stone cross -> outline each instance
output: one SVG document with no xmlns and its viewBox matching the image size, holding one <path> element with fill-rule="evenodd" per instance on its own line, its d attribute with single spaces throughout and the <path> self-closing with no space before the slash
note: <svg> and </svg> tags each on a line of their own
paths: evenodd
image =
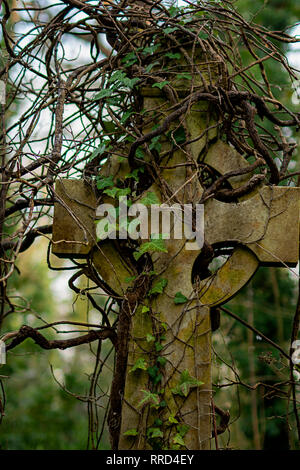
<svg viewBox="0 0 300 470">
<path fill-rule="evenodd" d="M 164 287 L 161 291 L 146 297 L 131 316 L 125 389 L 122 393 L 122 415 L 115 418 L 119 432 L 113 446 L 122 449 L 146 449 L 161 431 L 168 438 L 167 449 L 183 443 L 187 449 L 210 449 L 212 432 L 211 324 L 210 313 L 211 308 L 226 302 L 246 284 L 260 265 L 295 266 L 298 261 L 299 237 L 299 188 L 268 186 L 262 183 L 250 193 L 236 201 L 228 203 L 210 197 L 204 204 L 205 229 L 204 234 L 206 245 L 214 247 L 228 245 L 233 247 L 232 253 L 224 264 L 212 275 L 194 282 L 197 264 L 201 258 L 201 250 L 185 250 L 186 240 L 165 240 L 167 253 L 152 253 L 151 257 L 156 274 L 152 286 L 164 279 Z M 127 278 L 138 274 L 122 255 L 115 241 L 97 242 L 95 230 L 95 209 L 99 202 L 92 187 L 82 180 L 63 179 L 56 182 L 56 199 L 54 216 L 52 252 L 60 257 L 77 258 L 90 256 L 101 277 L 118 296 L 125 296 L 129 286 Z M 185 130 L 189 132 L 191 165 L 182 166 L 188 161 L 185 152 L 179 148 L 171 151 L 169 142 L 163 138 L 161 151 L 167 154 L 161 164 L 160 178 L 165 181 L 170 199 L 183 203 L 199 201 L 203 193 L 197 162 L 219 175 L 249 166 L 248 162 L 231 147 L 217 138 L 214 113 L 206 102 L 198 102 L 192 106 L 185 119 Z M 131 171 L 127 162 L 120 162 L 113 156 L 102 170 L 102 175 L 121 179 Z M 153 385 L 145 368 L 157 363 L 158 354 L 163 367 L 159 369 L 162 376 L 154 397 L 143 404 L 145 394 Z M 142 92 L 144 101 L 144 109 L 160 109 L 167 101 L 162 91 L 144 88 Z M 201 66 L 202 77 L 208 81 L 217 76 L 220 64 L 214 61 L 208 66 Z M 253 174 L 251 172 L 229 178 L 230 188 L 237 188 L 245 184 Z M 167 197 L 162 191 L 158 180 L 144 192 L 154 192 L 162 203 Z M 178 292 L 188 300 L 183 303 L 174 303 Z M 135 364 L 142 358 L 146 366 L 132 371 Z M 181 121 L 173 124 L 173 130 L 181 126 Z M 144 129 L 144 134 L 150 131 L 150 127 Z"/>
</svg>

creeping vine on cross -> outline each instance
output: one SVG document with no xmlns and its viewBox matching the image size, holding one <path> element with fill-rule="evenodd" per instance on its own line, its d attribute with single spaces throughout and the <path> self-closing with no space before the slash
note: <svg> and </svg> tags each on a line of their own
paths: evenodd
<svg viewBox="0 0 300 470">
<path fill-rule="evenodd" d="M 63 179 L 57 182 L 52 251 L 56 256 L 75 258 L 88 257 L 120 305 L 114 376 L 111 391 L 109 425 L 113 448 L 123 449 L 146 449 L 162 441 L 165 448 L 210 449 L 212 433 L 211 309 L 225 302 L 237 293 L 249 280 L 260 265 L 295 266 L 298 260 L 299 240 L 299 188 L 265 185 L 263 173 L 254 172 L 265 163 L 261 158 L 251 165 L 230 146 L 219 138 L 216 123 L 217 117 L 211 105 L 202 96 L 204 78 L 210 84 L 220 79 L 221 64 L 216 61 L 204 65 L 199 58 L 200 77 L 194 79 L 198 99 L 188 103 L 184 101 L 184 84 L 180 82 L 174 85 L 184 102 L 181 112 L 163 113 L 171 106 L 163 88 L 142 88 L 143 107 L 152 117 L 144 127 L 143 136 L 153 134 L 153 123 L 163 131 L 160 138 L 158 174 L 145 191 L 135 196 L 138 201 L 150 192 L 154 193 L 160 202 L 203 203 L 205 222 L 204 232 L 205 244 L 201 250 L 185 250 L 186 240 L 165 240 L 166 252 L 152 251 L 137 262 L 130 252 L 130 246 L 115 240 L 96 240 L 95 217 L 97 204 L 112 199 L 85 181 Z M 129 151 L 130 159 L 121 161 L 113 154 L 102 169 L 100 178 L 112 177 L 114 182 L 124 181 L 133 168 L 151 163 L 151 155 L 147 154 L 142 163 L 136 156 L 137 145 L 133 145 Z M 213 255 L 224 247 L 231 250 L 228 259 L 215 273 L 209 275 L 208 268 Z M 189 144 L 181 147 L 175 137 L 179 128 Z M 206 187 L 204 174 L 217 175 L 217 182 Z M 228 185 L 215 196 L 219 178 Z M 140 138 L 140 145 L 147 143 L 146 138 Z"/>
</svg>

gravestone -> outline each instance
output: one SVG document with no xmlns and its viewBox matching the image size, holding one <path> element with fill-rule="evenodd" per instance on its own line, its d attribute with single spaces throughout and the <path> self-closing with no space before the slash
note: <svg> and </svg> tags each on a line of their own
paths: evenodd
<svg viewBox="0 0 300 470">
<path fill-rule="evenodd" d="M 201 259 L 201 250 L 185 250 L 187 240 L 165 240 L 166 252 L 152 252 L 151 257 L 155 274 L 151 287 L 160 286 L 157 292 L 145 297 L 129 315 L 130 324 L 125 388 L 120 390 L 122 409 L 111 409 L 110 420 L 114 449 L 149 449 L 149 438 L 163 434 L 166 447 L 182 443 L 189 449 L 210 449 L 212 430 L 211 324 L 210 311 L 236 294 L 252 277 L 259 265 L 296 266 L 298 259 L 299 235 L 299 188 L 268 186 L 262 182 L 246 196 L 229 203 L 212 198 L 204 202 L 204 235 L 206 246 L 232 246 L 232 252 L 225 263 L 212 275 L 195 281 L 195 268 Z M 199 163 L 219 175 L 249 166 L 248 162 L 231 147 L 217 138 L 215 111 L 204 101 L 192 104 L 184 120 L 181 116 L 171 127 L 174 132 L 181 124 L 189 135 L 188 156 L 181 148 L 174 149 L 167 138 L 162 137 L 161 150 L 166 156 L 162 159 L 159 179 L 138 198 L 142 199 L 149 192 L 155 193 L 160 202 L 199 203 L 204 189 L 199 178 Z M 97 204 L 103 201 L 86 181 L 62 179 L 56 182 L 56 199 L 54 218 L 52 252 L 58 256 L 70 258 L 90 257 L 99 274 L 117 296 L 125 298 L 132 289 L 126 278 L 139 275 L 113 240 L 96 241 L 95 216 Z M 195 90 L 203 89 L 203 77 L 209 85 L 223 79 L 223 65 L 214 60 L 204 64 L 199 60 L 198 67 L 201 71 L 201 78 L 195 77 Z M 162 90 L 145 87 L 142 91 L 144 109 L 166 109 L 171 106 Z M 112 175 L 115 180 L 124 178 L 131 170 L 126 160 L 121 162 L 113 155 L 101 171 L 103 177 Z M 250 172 L 229 178 L 230 187 L 235 188 L 245 185 L 254 174 Z M 147 368 L 157 366 L 161 375 L 159 384 L 153 384 Z M 164 118 L 153 115 L 153 121 L 142 130 L 144 134 L 150 131 L 155 121 L 158 125 Z M 180 95 L 184 96 L 184 83 L 172 83 Z M 146 406 L 141 403 L 151 389 L 154 394 Z M 131 371 L 140 359 L 145 367 Z M 183 303 L 174 303 L 179 294 L 180 299 L 188 299 Z M 161 181 L 165 182 L 166 190 L 162 190 Z M 158 367 L 158 357 L 162 366 Z"/>
</svg>

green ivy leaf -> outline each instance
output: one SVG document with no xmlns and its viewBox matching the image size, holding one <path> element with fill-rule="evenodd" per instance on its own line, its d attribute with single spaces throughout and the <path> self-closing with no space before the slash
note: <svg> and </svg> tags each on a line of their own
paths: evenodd
<svg viewBox="0 0 300 470">
<path fill-rule="evenodd" d="M 155 283 L 149 292 L 149 295 L 160 294 L 162 294 L 164 289 L 167 285 L 168 283 L 167 279 L 161 278 L 163 279 L 161 279 Z"/>
<path fill-rule="evenodd" d="M 143 150 L 139 147 L 138 149 L 137 147 L 136 154 L 135 152 L 136 157 L 140 159 L 144 159 L 145 156 Z"/>
<path fill-rule="evenodd" d="M 202 31 L 201 30 L 198 34 L 198 37 L 201 39 L 208 39 L 209 35 L 208 37 L 208 34 Z"/>
<path fill-rule="evenodd" d="M 91 160 L 98 156 L 100 156 L 106 151 L 110 149 L 110 147 L 106 147 L 106 144 L 100 144 L 99 147 L 92 152 L 89 158 L 89 160 Z"/>
<path fill-rule="evenodd" d="M 156 150 L 159 154 L 161 150 L 161 145 L 160 140 L 161 136 L 159 135 L 151 139 L 151 144 L 150 142 L 149 149 L 152 150 Z"/>
<path fill-rule="evenodd" d="M 137 251 L 132 254 L 137 261 L 144 253 L 149 252 L 166 252 L 167 254 L 168 250 L 165 247 L 163 239 L 153 239 L 149 242 L 146 242 L 141 245 Z"/>
<path fill-rule="evenodd" d="M 142 54 L 145 55 L 153 54 L 160 46 L 160 44 L 155 44 L 151 46 L 144 47 L 142 51 Z"/>
<path fill-rule="evenodd" d="M 175 418 L 173 414 L 171 414 L 168 419 L 169 422 L 173 424 L 178 424 L 178 420 Z"/>
<path fill-rule="evenodd" d="M 156 418 L 154 422 L 154 425 L 157 427 L 161 426 L 163 423 L 163 422 L 160 418 Z"/>
<path fill-rule="evenodd" d="M 158 342 L 155 343 L 155 348 L 156 352 L 160 352 L 163 348 L 162 344 Z"/>
<path fill-rule="evenodd" d="M 158 384 L 162 379 L 162 375 L 163 374 L 159 373 L 159 368 L 156 366 L 150 366 L 152 367 L 148 367 L 147 371 L 149 376 L 151 380 L 154 384 Z"/>
<path fill-rule="evenodd" d="M 198 380 L 190 375 L 188 370 L 187 369 L 182 372 L 180 377 L 179 384 L 170 391 L 175 395 L 179 395 L 182 396 L 187 397 L 189 393 L 191 388 L 196 387 L 203 385 L 204 382 Z"/>
<path fill-rule="evenodd" d="M 147 430 L 147 434 L 148 438 L 162 438 L 163 436 L 163 434 L 161 430 L 157 427 L 151 427 Z"/>
<path fill-rule="evenodd" d="M 131 79 L 132 78 L 127 77 L 126 73 L 120 70 L 116 70 L 109 79 L 108 81 L 114 83 L 117 87 L 121 85 L 122 85 L 131 89 L 135 86 L 140 79 L 136 77 Z"/>
<path fill-rule="evenodd" d="M 174 299 L 174 303 L 177 304 L 183 304 L 187 302 L 188 300 L 188 298 L 180 292 L 177 292 L 175 295 Z"/>
<path fill-rule="evenodd" d="M 174 26 L 176 27 L 168 27 L 163 29 L 163 31 L 165 34 L 169 34 L 175 31 L 176 30 L 178 30 L 178 27 Z"/>
<path fill-rule="evenodd" d="M 150 72 L 155 65 L 159 65 L 159 62 L 155 61 L 157 62 L 153 62 L 146 67 L 145 72 L 146 73 L 150 73 Z"/>
<path fill-rule="evenodd" d="M 114 186 L 114 184 L 113 177 L 111 176 L 107 177 L 98 177 L 97 180 L 97 187 L 100 191 L 101 190 L 105 188 Z"/>
<path fill-rule="evenodd" d="M 133 281 L 137 278 L 137 276 L 133 276 L 131 277 L 127 277 L 123 280 L 127 283 L 129 283 Z"/>
<path fill-rule="evenodd" d="M 132 171 L 132 173 L 130 173 L 125 176 L 125 179 L 132 178 L 137 182 L 139 182 L 139 178 L 138 174 L 141 172 L 142 173 L 144 173 L 144 167 L 140 167 Z"/>
<path fill-rule="evenodd" d="M 118 128 L 114 122 L 110 121 L 102 121 L 103 128 L 105 132 L 109 133 L 113 133 L 117 131 L 118 129 Z"/>
<path fill-rule="evenodd" d="M 146 206 L 150 206 L 153 204 L 160 204 L 160 202 L 157 196 L 154 192 L 147 192 L 146 194 L 139 202 Z"/>
<path fill-rule="evenodd" d="M 146 338 L 147 342 L 151 342 L 155 341 L 155 337 L 152 335 L 148 333 L 146 336 Z"/>
<path fill-rule="evenodd" d="M 160 405 L 159 404 L 159 398 L 158 394 L 145 390 L 141 390 L 144 394 L 144 398 L 139 402 L 138 407 L 139 407 L 148 403 L 150 403 L 156 406 Z"/>
<path fill-rule="evenodd" d="M 188 425 L 182 424 L 178 424 L 177 428 L 176 426 L 178 432 L 182 438 L 183 437 L 184 437 L 188 431 L 190 429 Z"/>
<path fill-rule="evenodd" d="M 129 188 L 125 188 L 123 189 L 118 189 L 117 196 L 117 197 L 122 198 L 120 197 L 124 197 L 130 194 L 131 194 L 131 189 Z"/>
<path fill-rule="evenodd" d="M 180 14 L 180 8 L 175 6 L 171 6 L 168 10 L 169 13 L 171 17 L 173 17 L 177 15 L 179 12 Z"/>
<path fill-rule="evenodd" d="M 161 81 L 163 82 L 158 82 L 153 84 L 152 86 L 153 88 L 156 87 L 160 89 L 162 89 L 162 88 L 170 83 L 169 81 Z"/>
<path fill-rule="evenodd" d="M 103 192 L 113 198 L 119 197 L 118 198 L 126 196 L 130 194 L 131 193 L 131 189 L 129 188 L 125 188 L 123 189 L 114 187 L 114 188 L 104 190 Z"/>
<path fill-rule="evenodd" d="M 111 96 L 113 93 L 113 89 L 104 89 L 102 90 L 95 95 L 93 99 L 95 100 L 99 100 L 103 98 Z"/>
<path fill-rule="evenodd" d="M 181 54 L 180 53 L 176 53 L 168 52 L 166 54 L 165 52 L 165 57 L 172 59 L 179 59 L 181 58 Z"/>
<path fill-rule="evenodd" d="M 127 430 L 125 433 L 124 431 L 124 436 L 137 436 L 138 434 L 138 430 L 136 429 L 131 429 Z"/>
<path fill-rule="evenodd" d="M 168 407 L 167 406 L 167 404 L 165 400 L 163 400 L 159 403 L 159 407 L 162 408 Z"/>
<path fill-rule="evenodd" d="M 120 121 L 123 124 L 127 123 L 126 122 L 129 118 L 129 117 L 133 115 L 135 113 L 132 111 L 128 111 L 124 113 Z"/>
<path fill-rule="evenodd" d="M 187 73 L 179 73 L 181 74 L 177 74 L 176 77 L 178 79 L 190 80 L 192 79 L 192 75 Z"/>
<path fill-rule="evenodd" d="M 128 67 L 132 65 L 138 61 L 138 59 L 135 52 L 134 51 L 125 55 L 124 58 L 122 58 L 121 62 L 125 64 L 125 67 Z"/>
<path fill-rule="evenodd" d="M 159 356 L 157 359 L 157 361 L 161 367 L 164 367 L 167 362 L 167 359 L 165 357 Z"/>
<path fill-rule="evenodd" d="M 167 136 L 172 142 L 173 140 L 177 143 L 175 144 L 180 144 L 185 142 L 186 140 L 186 135 L 183 126 L 179 126 L 175 131 L 169 131 L 167 134 Z"/>
<path fill-rule="evenodd" d="M 102 192 L 113 198 L 115 198 L 118 190 L 118 188 L 114 187 L 113 188 L 107 189 L 106 189 Z"/>
<path fill-rule="evenodd" d="M 145 306 L 143 306 L 142 309 L 142 313 L 146 313 L 150 311 L 149 307 Z"/>
<path fill-rule="evenodd" d="M 147 370 L 147 364 L 144 358 L 138 358 L 134 365 L 133 366 L 130 370 L 129 372 L 135 372 L 137 370 Z"/>
<path fill-rule="evenodd" d="M 176 434 L 173 439 L 173 443 L 175 444 L 179 444 L 181 446 L 185 446 L 185 444 L 183 438 L 179 435 L 181 434 Z"/>
</svg>

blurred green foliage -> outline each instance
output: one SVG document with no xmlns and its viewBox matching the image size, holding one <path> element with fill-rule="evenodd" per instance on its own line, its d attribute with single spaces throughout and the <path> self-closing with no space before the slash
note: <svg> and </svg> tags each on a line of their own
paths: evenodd
<svg viewBox="0 0 300 470">
<path fill-rule="evenodd" d="M 232 421 L 239 417 L 231 427 L 230 447 L 244 449 L 254 449 L 259 442 L 259 449 L 270 449 L 287 450 L 290 444 L 293 449 L 297 444 L 297 437 L 294 418 L 291 413 L 289 420 L 291 431 L 288 436 L 286 416 L 287 410 L 292 411 L 292 407 L 287 405 L 287 398 L 279 393 L 273 393 L 261 384 L 255 391 L 239 385 L 229 389 L 221 388 L 216 392 L 216 402 L 223 410 L 228 403 Z M 288 351 L 293 319 L 297 298 L 297 292 L 295 278 L 286 270 L 279 268 L 266 268 L 262 267 L 257 272 L 250 283 L 242 289 L 240 293 L 225 306 L 231 311 L 250 324 L 280 346 L 283 350 Z M 221 321 L 221 328 L 214 335 L 214 347 L 218 355 L 234 368 L 237 374 L 224 367 L 220 358 L 216 357 L 215 379 L 219 383 L 226 383 L 227 379 L 253 386 L 258 382 L 272 386 L 289 380 L 289 370 L 286 359 L 281 357 L 281 353 L 235 320 L 222 312 Z M 225 434 L 221 439 L 224 446 L 229 436 Z M 279 387 L 283 392 L 287 392 L 288 387 L 284 385 Z M 255 445 L 255 432 L 257 441 Z"/>
</svg>

